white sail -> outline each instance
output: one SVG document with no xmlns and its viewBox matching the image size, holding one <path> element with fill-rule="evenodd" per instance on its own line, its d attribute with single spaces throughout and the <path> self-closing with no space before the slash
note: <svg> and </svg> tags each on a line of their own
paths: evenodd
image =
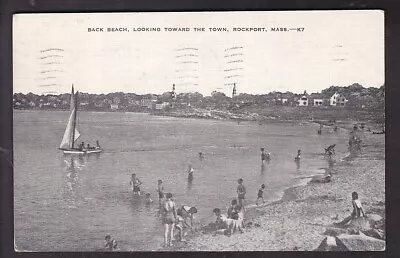
<svg viewBox="0 0 400 258">
<path fill-rule="evenodd" d="M 73 109 L 70 116 L 65 130 L 64 135 L 61 142 L 60 147 L 61 149 L 72 148 L 72 147 L 74 140 L 72 139 L 73 135 L 74 125 L 74 121 L 73 121 L 75 117 L 74 115 L 75 109 Z M 78 134 L 79 136 L 79 133 Z"/>
</svg>

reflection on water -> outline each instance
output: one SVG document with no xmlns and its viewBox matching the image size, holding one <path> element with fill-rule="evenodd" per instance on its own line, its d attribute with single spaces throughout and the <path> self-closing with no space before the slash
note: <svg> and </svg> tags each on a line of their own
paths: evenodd
<svg viewBox="0 0 400 258">
<path fill-rule="evenodd" d="M 80 198 L 78 190 L 80 186 L 80 181 L 79 172 L 82 171 L 86 163 L 84 157 L 80 155 L 78 156 L 71 155 L 71 156 L 63 156 L 64 169 L 66 172 L 66 190 L 64 193 L 64 198 L 67 203 L 69 208 L 76 208 Z"/>
</svg>

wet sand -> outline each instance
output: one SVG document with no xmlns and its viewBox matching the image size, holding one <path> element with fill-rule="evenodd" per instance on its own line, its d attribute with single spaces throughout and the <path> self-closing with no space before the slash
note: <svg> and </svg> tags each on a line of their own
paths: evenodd
<svg viewBox="0 0 400 258">
<path fill-rule="evenodd" d="M 205 234 L 198 232 L 185 243 L 176 243 L 174 247 L 160 249 L 164 251 L 291 251 L 311 251 L 318 247 L 322 240 L 326 237 L 323 233 L 332 223 L 340 221 L 352 212 L 351 199 L 351 192 L 357 191 L 366 213 L 372 212 L 385 216 L 385 135 L 378 135 L 366 132 L 359 152 L 351 152 L 349 156 L 342 160 L 336 160 L 335 164 L 326 170 L 332 174 L 332 180 L 328 183 L 312 183 L 287 189 L 282 200 L 246 210 L 245 223 L 252 222 L 253 226 L 245 228 L 245 232 L 241 234 L 237 232 L 230 237 L 222 235 Z M 352 125 L 350 123 L 340 128 L 347 129 Z"/>
</svg>

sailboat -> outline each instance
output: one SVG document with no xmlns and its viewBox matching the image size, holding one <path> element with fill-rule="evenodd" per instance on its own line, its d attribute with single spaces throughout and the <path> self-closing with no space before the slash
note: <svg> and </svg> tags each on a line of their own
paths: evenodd
<svg viewBox="0 0 400 258">
<path fill-rule="evenodd" d="M 74 93 L 74 89 L 72 84 L 71 100 L 70 103 L 70 112 L 71 112 L 61 143 L 59 149 L 63 151 L 65 155 L 66 154 L 84 154 L 99 153 L 103 151 L 97 143 L 96 147 L 85 148 L 85 146 L 76 147 L 75 144 L 78 139 L 81 135 L 77 129 L 77 124 L 78 102 L 78 92 Z"/>
</svg>

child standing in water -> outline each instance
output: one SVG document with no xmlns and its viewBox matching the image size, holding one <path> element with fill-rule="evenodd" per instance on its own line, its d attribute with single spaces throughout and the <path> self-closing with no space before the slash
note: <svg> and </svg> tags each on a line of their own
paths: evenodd
<svg viewBox="0 0 400 258">
<path fill-rule="evenodd" d="M 107 234 L 106 233 L 105 240 L 105 244 L 104 249 L 107 251 L 113 251 L 117 249 L 117 243 L 113 238 L 112 240 L 111 235 Z"/>
<path fill-rule="evenodd" d="M 132 186 L 132 190 L 134 194 L 140 195 L 140 186 L 142 183 L 136 176 L 135 172 L 134 174 L 131 175 L 131 179 L 130 184 Z"/>
<path fill-rule="evenodd" d="M 151 198 L 150 193 L 146 193 L 146 196 L 145 203 L 148 204 L 152 203 L 153 201 Z"/>
<path fill-rule="evenodd" d="M 189 165 L 188 169 L 187 173 L 188 171 L 188 181 L 192 181 L 193 179 L 193 175 L 194 171 L 191 165 Z"/>
<path fill-rule="evenodd" d="M 297 154 L 295 158 L 295 161 L 300 161 L 301 157 L 301 150 L 298 150 Z"/>
<path fill-rule="evenodd" d="M 160 205 L 161 203 L 161 202 L 164 197 L 164 188 L 162 184 L 163 183 L 161 179 L 159 179 L 158 182 L 158 189 L 157 189 L 159 200 Z"/>
<path fill-rule="evenodd" d="M 258 200 L 261 199 L 262 199 L 264 205 L 265 202 L 263 196 L 263 192 L 265 189 L 265 184 L 262 184 L 260 190 L 259 188 L 258 193 L 256 201 L 256 205 L 258 206 Z"/>
<path fill-rule="evenodd" d="M 244 207 L 244 202 L 246 191 L 246 190 L 243 184 L 243 180 L 241 177 L 238 181 L 238 183 L 237 192 L 239 205 Z"/>
</svg>

